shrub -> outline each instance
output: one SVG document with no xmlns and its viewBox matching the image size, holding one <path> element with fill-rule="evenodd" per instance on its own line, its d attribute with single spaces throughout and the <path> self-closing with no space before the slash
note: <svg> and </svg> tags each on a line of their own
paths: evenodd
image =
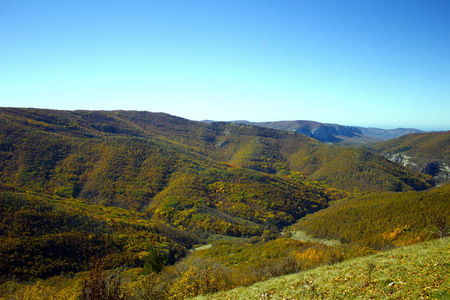
<svg viewBox="0 0 450 300">
<path fill-rule="evenodd" d="M 83 283 L 83 287 L 82 292 L 81 299 L 86 300 L 127 300 L 128 296 L 122 285 L 122 278 L 119 271 L 115 271 L 107 275 L 106 275 L 100 262 L 97 259 L 93 264 L 94 266 L 92 270 L 90 271 L 89 276 Z"/>
</svg>

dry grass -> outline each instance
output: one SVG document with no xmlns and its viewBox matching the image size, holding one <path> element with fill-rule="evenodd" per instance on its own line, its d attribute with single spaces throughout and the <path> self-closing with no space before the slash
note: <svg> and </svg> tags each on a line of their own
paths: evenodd
<svg viewBox="0 0 450 300">
<path fill-rule="evenodd" d="M 275 278 L 246 287 L 242 287 L 227 291 L 205 294 L 192 299 L 198 300 L 215 299 L 246 299 L 250 300 L 313 299 L 450 299 L 450 237 L 445 238 L 376 254 L 285 276 Z M 0 285 L 0 299 L 8 300 L 29 299 L 75 300 L 80 299 L 81 292 L 86 274 L 77 274 L 75 278 L 70 279 L 63 276 L 33 283 L 22 283 L 8 282 Z M 152 296 L 154 282 L 140 282 L 148 277 L 141 277 L 136 281 L 132 281 L 138 274 L 128 272 L 124 274 L 123 289 L 124 294 L 131 299 L 163 299 L 159 296 Z M 201 273 L 196 272 L 183 274 L 183 279 L 188 279 L 188 283 Z M 172 295 L 171 299 L 181 299 L 185 296 Z M 205 275 L 211 273 L 211 266 L 207 267 Z M 223 276 L 209 278 L 221 280 Z M 185 290 L 180 290 L 182 294 L 186 295 Z M 196 280 L 199 285 L 203 282 Z"/>
<path fill-rule="evenodd" d="M 243 287 L 228 291 L 205 295 L 193 298 L 197 300 L 212 299 L 269 299 L 273 300 L 282 299 L 415 299 L 450 299 L 450 238 L 446 238 L 393 250 L 328 266 L 281 277 L 258 283 L 248 287 Z"/>
</svg>

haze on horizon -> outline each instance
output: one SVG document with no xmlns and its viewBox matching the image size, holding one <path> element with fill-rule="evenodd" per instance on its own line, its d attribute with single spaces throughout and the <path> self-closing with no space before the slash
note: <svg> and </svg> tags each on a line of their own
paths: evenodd
<svg viewBox="0 0 450 300">
<path fill-rule="evenodd" d="M 255 122 L 290 120 L 308 120 L 346 125 L 386 128 L 407 127 L 425 130 L 450 130 L 450 1 L 386 1 L 305 1 L 297 0 L 275 1 L 178 1 L 108 1 L 4 0 L 0 5 L 0 107 L 28 107 L 73 110 L 142 110 L 167 113 L 193 120 L 246 120 Z"/>
</svg>

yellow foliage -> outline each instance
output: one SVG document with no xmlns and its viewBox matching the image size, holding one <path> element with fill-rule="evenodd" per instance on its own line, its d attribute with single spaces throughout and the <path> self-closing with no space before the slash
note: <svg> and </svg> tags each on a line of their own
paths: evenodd
<svg viewBox="0 0 450 300">
<path fill-rule="evenodd" d="M 306 268 L 313 268 L 321 264 L 324 256 L 323 252 L 315 248 L 309 248 L 303 252 L 296 255 L 296 259 Z"/>
<path fill-rule="evenodd" d="M 335 263 L 344 259 L 344 254 L 336 249 L 325 247 L 321 248 L 315 247 L 311 247 L 302 252 L 296 254 L 292 253 L 297 261 L 297 265 L 303 270 L 314 268 L 327 263 Z"/>
<path fill-rule="evenodd" d="M 393 245 L 397 247 L 407 246 L 408 245 L 412 245 L 426 240 L 426 235 L 422 232 L 414 233 L 416 232 L 409 231 L 410 227 L 409 224 L 405 226 L 398 226 L 391 232 L 383 233 L 383 239 Z"/>
<path fill-rule="evenodd" d="M 392 243 L 398 236 L 401 233 L 406 229 L 407 229 L 411 226 L 405 225 L 407 226 L 398 226 L 391 232 L 383 233 L 383 239 L 390 243 Z"/>
<path fill-rule="evenodd" d="M 19 300 L 78 300 L 81 292 L 80 285 L 78 284 L 74 286 L 72 285 L 67 286 L 60 288 L 47 284 L 40 280 L 31 285 L 25 285 L 21 287 L 15 287 L 16 289 L 4 295 L 0 295 L 0 300 L 12 299 Z"/>
<path fill-rule="evenodd" d="M 138 258 L 143 261 L 145 258 L 146 257 L 150 254 L 149 253 L 148 251 L 143 251 L 138 253 Z"/>
<path fill-rule="evenodd" d="M 226 287 L 226 283 L 223 275 L 220 271 L 209 266 L 205 268 L 199 268 L 194 266 L 190 266 L 188 270 L 182 274 L 180 278 L 170 287 L 169 294 L 170 294 L 169 299 L 182 299 L 195 296 L 200 294 L 222 290 Z"/>
</svg>

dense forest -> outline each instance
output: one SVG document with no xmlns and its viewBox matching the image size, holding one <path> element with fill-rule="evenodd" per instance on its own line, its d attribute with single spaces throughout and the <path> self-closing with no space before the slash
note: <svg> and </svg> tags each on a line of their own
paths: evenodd
<svg viewBox="0 0 450 300">
<path fill-rule="evenodd" d="M 145 162 L 155 167 L 160 179 L 151 186 L 153 193 L 157 193 L 164 183 L 164 176 L 169 177 L 175 169 L 192 161 L 199 166 L 218 162 L 264 173 L 288 176 L 300 175 L 335 188 L 352 192 L 356 189 L 361 192 L 419 190 L 432 187 L 432 179 L 399 166 L 367 150 L 346 148 L 326 145 L 300 134 L 241 124 L 227 123 L 209 123 L 196 122 L 164 114 L 123 111 L 107 112 L 77 111 L 73 112 L 26 109 L 12 109 L 2 108 L 0 112 L 1 131 L 2 179 L 8 183 L 14 175 L 23 180 L 18 184 L 22 187 L 28 177 L 40 181 L 56 181 L 55 172 L 60 170 L 72 179 L 76 178 L 75 195 L 86 185 L 90 175 L 113 172 L 118 167 L 120 171 L 141 172 L 149 167 Z M 18 183 L 14 181 L 10 184 L 15 187 Z M 116 181 L 112 173 L 110 180 Z M 70 164 L 71 169 L 63 168 Z M 45 188 L 40 185 L 32 188 Z"/>
<path fill-rule="evenodd" d="M 411 191 L 403 193 L 388 192 L 363 196 L 338 202 L 325 209 L 304 218 L 292 227 L 294 228 L 304 230 L 313 235 L 322 238 L 337 239 L 346 244 L 354 244 L 376 249 L 413 244 L 428 239 L 432 234 L 438 236 L 445 228 L 439 228 L 443 218 L 450 216 L 450 184 L 421 192 Z M 447 222 L 450 227 L 450 218 Z"/>
<path fill-rule="evenodd" d="M 420 242 L 435 237 L 431 232 L 439 231 L 439 220 L 445 224 L 449 214 L 449 185 L 437 186 L 432 176 L 418 172 L 391 161 L 375 152 L 383 154 L 377 144 L 369 145 L 366 149 L 327 145 L 298 133 L 282 131 L 239 123 L 216 122 L 210 123 L 196 122 L 165 114 L 133 111 L 64 111 L 9 108 L 0 108 L 0 281 L 5 284 L 15 281 L 43 279 L 66 274 L 71 278 L 91 269 L 91 279 L 106 270 L 119 268 L 143 270 L 138 281 L 166 291 L 163 296 L 155 290 L 147 291 L 158 299 L 178 299 L 217 289 L 225 289 L 327 264 L 389 248 Z M 449 150 L 448 133 L 420 134 L 414 153 L 445 161 Z M 228 283 L 217 282 L 208 289 L 182 294 L 195 272 L 190 264 L 205 272 L 214 266 L 217 278 L 228 278 Z M 317 238 L 338 240 L 341 244 L 332 246 L 297 240 L 291 231 L 301 230 Z M 206 243 L 210 248 L 193 251 Z"/>
</svg>

